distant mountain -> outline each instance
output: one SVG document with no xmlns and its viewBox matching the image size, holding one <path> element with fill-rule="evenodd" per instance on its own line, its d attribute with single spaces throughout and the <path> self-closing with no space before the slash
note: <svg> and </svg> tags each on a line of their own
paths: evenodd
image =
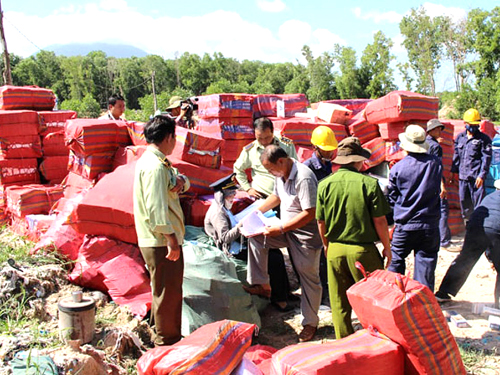
<svg viewBox="0 0 500 375">
<path fill-rule="evenodd" d="M 98 42 L 96 43 L 90 43 L 86 44 L 80 43 L 74 43 L 61 45 L 57 44 L 45 47 L 44 50 L 53 51 L 57 55 L 69 56 L 86 55 L 90 52 L 95 51 L 104 51 L 108 57 L 124 58 L 128 58 L 133 56 L 138 57 L 143 57 L 147 55 L 147 53 L 139 48 L 130 45 L 120 44 L 115 44 Z"/>
</svg>

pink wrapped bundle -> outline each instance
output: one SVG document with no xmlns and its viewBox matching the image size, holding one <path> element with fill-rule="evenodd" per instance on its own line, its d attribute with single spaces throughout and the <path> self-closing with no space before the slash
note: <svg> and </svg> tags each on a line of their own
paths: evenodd
<svg viewBox="0 0 500 375">
<path fill-rule="evenodd" d="M 345 125 L 352 116 L 352 112 L 346 108 L 339 105 L 330 103 L 320 102 L 317 111 L 317 118 L 322 121 L 329 123 L 334 123 L 341 124 Z"/>
<path fill-rule="evenodd" d="M 171 156 L 198 165 L 216 169 L 220 167 L 221 161 L 221 150 L 224 145 L 224 140 L 218 136 L 200 131 L 186 129 L 181 127 L 176 127 L 176 145 Z"/>
<path fill-rule="evenodd" d="M 21 110 L 25 109 L 36 110 L 51 110 L 54 108 L 56 101 L 56 97 L 52 90 L 41 88 L 34 86 L 14 86 L 6 85 L 0 87 L 0 109 L 5 110 Z"/>
<path fill-rule="evenodd" d="M 224 94 L 215 94 L 198 97 L 198 114 L 201 118 L 214 117 L 247 117 L 252 118 L 253 115 L 252 106 L 254 95 L 246 94 L 222 93 Z"/>
<path fill-rule="evenodd" d="M 349 135 L 359 138 L 361 143 L 365 143 L 375 138 L 380 137 L 379 129 L 377 125 L 370 124 L 365 118 L 363 112 L 361 112 L 346 123 L 348 124 Z"/>
<path fill-rule="evenodd" d="M 119 147 L 116 152 L 114 156 L 113 163 L 113 170 L 117 168 L 118 166 L 127 164 L 138 160 L 146 150 L 148 146 L 142 145 L 138 146 L 133 146 Z"/>
<path fill-rule="evenodd" d="M 42 151 L 44 156 L 66 156 L 69 154 L 69 150 L 65 143 L 64 130 L 59 132 L 49 133 L 42 137 Z"/>
<path fill-rule="evenodd" d="M 143 131 L 146 124 L 147 123 L 139 122 L 127 121 L 126 123 L 129 135 L 131 139 L 133 145 L 138 146 L 143 145 L 147 145 L 147 143 L 144 137 Z"/>
<path fill-rule="evenodd" d="M 46 135 L 51 133 L 60 132 L 64 132 L 64 128 L 66 120 L 74 119 L 77 117 L 77 113 L 75 111 L 65 110 L 59 111 L 41 111 L 37 112 L 40 126 L 40 135 Z"/>
<path fill-rule="evenodd" d="M 379 137 L 361 145 L 364 148 L 370 150 L 371 154 L 370 158 L 364 161 L 362 170 L 366 170 L 382 163 L 385 159 L 385 142 L 383 138 Z"/>
<path fill-rule="evenodd" d="M 39 170 L 43 177 L 48 181 L 54 182 L 61 183 L 68 174 L 68 170 L 69 154 L 64 156 L 48 156 L 44 157 L 39 167 Z"/>
<path fill-rule="evenodd" d="M 285 117 L 293 117 L 295 113 L 306 112 L 307 107 L 309 106 L 309 102 L 307 98 L 304 94 L 279 94 L 275 95 L 269 94 L 256 95 L 253 101 L 253 110 L 255 118 L 264 117 L 274 117 L 278 116 L 277 111 L 277 101 L 284 101 Z"/>
<path fill-rule="evenodd" d="M 32 158 L 38 158 L 42 156 L 42 149 L 41 140 L 38 135 L 20 135 L 18 136 L 14 136 L 0 137 L 0 157 L 11 159 Z"/>
<path fill-rule="evenodd" d="M 36 158 L 29 158 L 25 159 L 0 159 L 0 184 L 6 185 L 19 184 L 17 185 L 38 183 L 40 182 L 40 178 L 38 170 L 38 163 Z"/>
<path fill-rule="evenodd" d="M 276 133 L 283 137 L 289 138 L 297 145 L 302 145 L 311 146 L 311 136 L 313 131 L 316 127 L 321 125 L 329 127 L 333 131 L 338 142 L 347 137 L 347 133 L 345 125 L 338 124 L 322 123 L 316 122 L 310 119 L 293 118 L 287 119 L 283 119 L 273 118 L 274 129 Z"/>
<path fill-rule="evenodd" d="M 63 188 L 59 185 L 51 186 L 35 184 L 21 186 L 15 185 L 7 187 L 5 191 L 5 194 L 8 212 L 18 217 L 24 217 L 30 214 L 48 214 L 56 202 L 63 197 Z"/>
<path fill-rule="evenodd" d="M 242 118 L 221 117 L 217 118 L 203 118 L 199 120 L 196 130 L 216 135 L 224 139 L 254 139 L 253 121 L 252 118 Z"/>
<path fill-rule="evenodd" d="M 112 151 L 96 153 L 85 156 L 80 156 L 70 150 L 68 161 L 68 170 L 80 175 L 85 178 L 91 180 L 96 179 L 100 173 L 107 173 L 112 171 L 115 151 Z"/>
<path fill-rule="evenodd" d="M 38 122 L 38 117 L 36 111 L 6 111 L 0 110 L 0 137 L 27 135 L 38 135 L 40 126 Z"/>
<path fill-rule="evenodd" d="M 353 116 L 359 113 L 365 108 L 367 104 L 374 100 L 372 99 L 337 99 L 333 100 L 327 100 L 322 102 L 336 104 L 345 107 L 353 112 Z M 313 103 L 311 105 L 312 110 L 317 108 L 321 102 Z"/>
</svg>

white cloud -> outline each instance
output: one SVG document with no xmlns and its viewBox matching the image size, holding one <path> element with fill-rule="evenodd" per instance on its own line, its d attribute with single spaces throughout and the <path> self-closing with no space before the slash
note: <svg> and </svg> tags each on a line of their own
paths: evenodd
<svg viewBox="0 0 500 375">
<path fill-rule="evenodd" d="M 352 11 L 355 16 L 360 19 L 365 20 L 371 20 L 377 24 L 384 22 L 385 23 L 399 23 L 403 16 L 395 11 L 382 12 L 376 11 L 378 10 L 373 11 L 369 11 L 365 12 L 359 7 L 355 7 Z"/>
<path fill-rule="evenodd" d="M 188 16 L 176 18 L 167 16 L 153 16 L 142 14 L 136 9 L 128 7 L 125 1 L 112 2 L 105 0 L 87 5 L 62 8 L 45 17 L 27 15 L 19 12 L 5 12 L 5 27 L 9 51 L 25 57 L 37 52 L 37 48 L 29 41 L 41 48 L 54 44 L 107 42 L 131 44 L 148 52 L 170 58 L 174 57 L 175 52 L 182 53 L 186 52 L 199 54 L 220 52 L 227 57 L 274 62 L 296 61 L 301 55 L 301 50 L 304 44 L 308 44 L 316 55 L 330 50 L 334 43 L 346 44 L 340 37 L 325 29 L 315 29 L 308 23 L 296 20 L 289 20 L 280 25 L 277 32 L 241 17 L 238 13 L 221 10 L 198 16 Z"/>
<path fill-rule="evenodd" d="M 262 0 L 257 0 L 257 5 L 262 11 L 276 13 L 284 11 L 286 8 L 286 4 L 281 0 L 274 0 L 270 1 Z"/>
<path fill-rule="evenodd" d="M 446 16 L 451 17 L 452 21 L 456 22 L 463 19 L 467 17 L 467 10 L 461 8 L 455 7 L 447 7 L 443 5 L 426 2 L 422 5 L 428 15 L 433 18 L 440 16 Z"/>
</svg>

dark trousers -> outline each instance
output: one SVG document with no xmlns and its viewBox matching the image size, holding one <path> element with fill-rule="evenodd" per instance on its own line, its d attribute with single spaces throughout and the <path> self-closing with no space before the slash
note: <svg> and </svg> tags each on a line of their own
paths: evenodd
<svg viewBox="0 0 500 375">
<path fill-rule="evenodd" d="M 478 207 L 485 195 L 485 188 L 484 184 L 479 188 L 475 188 L 475 180 L 459 180 L 459 196 L 460 200 L 462 217 L 467 221 L 474 210 L 474 209 Z"/>
<path fill-rule="evenodd" d="M 156 334 L 154 342 L 156 346 L 167 345 L 172 345 L 181 339 L 182 301 L 183 297 L 182 292 L 182 287 L 184 266 L 182 250 L 179 258 L 176 262 L 165 259 L 165 257 L 168 251 L 167 247 L 139 247 L 149 271 L 151 280 L 152 292 L 151 325 L 154 326 Z"/>
<path fill-rule="evenodd" d="M 286 269 L 283 254 L 280 249 L 269 249 L 268 262 L 268 272 L 270 280 L 271 292 L 271 302 L 287 302 L 289 291 L 290 290 L 289 283 L 288 275 Z"/>
<path fill-rule="evenodd" d="M 327 265 L 328 263 L 323 249 L 321 249 L 320 261 L 319 270 L 320 279 L 323 290 L 322 295 L 322 305 L 325 305 L 330 306 L 329 300 L 328 277 Z"/>
<path fill-rule="evenodd" d="M 448 199 L 441 199 L 440 205 L 440 209 L 441 215 L 439 224 L 440 236 L 440 245 L 445 247 L 450 245 L 451 239 L 451 232 L 448 225 L 449 209 Z"/>
<path fill-rule="evenodd" d="M 489 248 L 489 259 L 494 265 L 497 275 L 495 290 L 495 304 L 498 305 L 498 300 L 500 296 L 500 233 L 489 228 L 475 227 L 468 226 L 466 231 L 464 243 L 462 250 L 457 256 L 451 264 L 439 288 L 439 291 L 454 296 L 457 294 L 466 281 L 471 271 L 485 250 Z"/>
<path fill-rule="evenodd" d="M 414 279 L 429 287 L 431 291 L 434 291 L 435 277 L 435 270 L 437 263 L 438 254 L 440 242 L 439 228 L 427 229 L 408 231 L 403 230 L 398 224 L 393 234 L 391 245 L 392 260 L 388 270 L 405 275 L 406 266 L 405 261 L 407 256 L 414 250 Z"/>
</svg>

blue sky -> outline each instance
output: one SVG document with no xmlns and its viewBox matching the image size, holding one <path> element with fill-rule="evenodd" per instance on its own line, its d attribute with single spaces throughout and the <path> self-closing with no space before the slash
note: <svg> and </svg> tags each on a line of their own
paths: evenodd
<svg viewBox="0 0 500 375">
<path fill-rule="evenodd" d="M 177 53 L 189 52 L 198 54 L 220 52 L 225 56 L 240 59 L 261 60 L 269 62 L 301 61 L 301 47 L 308 43 L 315 55 L 331 50 L 335 43 L 353 47 L 359 59 L 365 46 L 373 41 L 373 34 L 379 29 L 394 41 L 393 53 L 401 61 L 406 60 L 406 53 L 400 44 L 402 40 L 399 30 L 399 20 L 413 8 L 423 6 L 432 17 L 445 14 L 457 19 L 464 17 L 469 9 L 478 8 L 490 10 L 496 5 L 491 0 L 426 2 L 410 0 L 402 1 L 375 1 L 257 0 L 194 0 L 182 1 L 92 0 L 86 1 L 64 0 L 3 0 L 2 5 L 4 13 L 4 23 L 9 51 L 25 57 L 37 52 L 41 48 L 54 44 L 87 43 L 100 41 L 131 44 L 148 52 L 171 58 Z M 439 74 L 437 90 L 452 88 L 453 80 L 446 67 Z"/>
</svg>

